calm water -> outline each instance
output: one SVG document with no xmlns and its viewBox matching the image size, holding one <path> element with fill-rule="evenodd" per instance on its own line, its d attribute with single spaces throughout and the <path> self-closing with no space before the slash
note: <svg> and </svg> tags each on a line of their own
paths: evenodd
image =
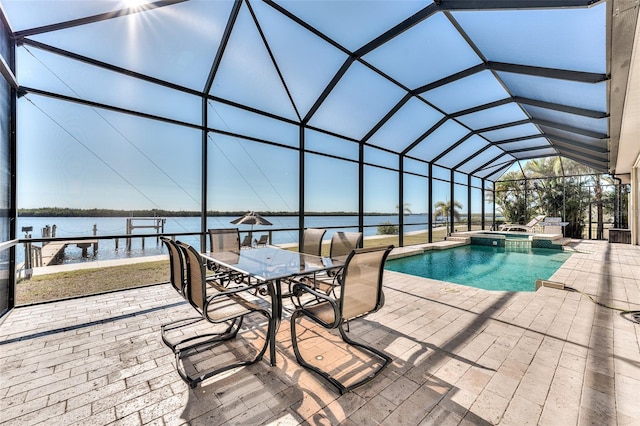
<svg viewBox="0 0 640 426">
<path fill-rule="evenodd" d="M 512 291 L 535 291 L 535 279 L 548 279 L 572 254 L 558 250 L 544 249 L 508 250 L 496 247 L 475 246 L 471 245 L 446 250 L 426 252 L 422 255 L 386 261 L 386 269 L 405 273 L 489 290 Z"/>
<path fill-rule="evenodd" d="M 126 218 L 94 218 L 75 218 L 20 217 L 18 221 L 18 237 L 23 238 L 22 227 L 33 226 L 32 238 L 42 238 L 41 229 L 46 226 L 56 225 L 56 237 L 92 236 L 94 224 L 97 229 L 97 235 L 126 235 Z M 153 238 L 146 238 L 144 251 L 142 249 L 142 239 L 132 239 L 132 251 L 126 251 L 124 240 L 120 241 L 118 250 L 115 249 L 115 241 L 109 240 L 100 241 L 97 255 L 94 257 L 90 250 L 90 256 L 84 260 L 81 255 L 81 250 L 74 246 L 67 246 L 64 263 L 112 259 L 143 256 L 150 256 L 165 253 L 164 247 Z M 305 227 L 321 227 L 344 226 L 340 229 L 327 231 L 324 238 L 327 242 L 335 231 L 357 231 L 358 220 L 357 216 L 330 216 L 326 217 L 305 217 Z M 191 232 L 198 232 L 200 228 L 200 217 L 168 217 L 165 226 L 165 234 Z M 274 226 L 253 226 L 254 238 L 273 229 L 298 227 L 298 218 L 290 216 L 265 216 Z M 298 235 L 297 230 L 273 232 L 273 244 L 297 243 Z M 412 215 L 405 217 L 405 231 L 408 232 L 426 229 L 426 225 L 410 225 L 427 221 L 427 215 Z M 230 222 L 237 217 L 208 217 L 208 228 L 235 227 Z M 365 225 L 376 225 L 386 222 L 397 223 L 398 216 L 365 216 Z M 16 250 L 17 262 L 21 263 L 24 259 L 24 248 L 20 245 Z M 196 245 L 200 243 L 196 237 L 179 237 L 185 242 Z M 134 235 L 155 233 L 154 229 L 135 229 Z M 365 236 L 375 235 L 378 229 L 374 226 L 363 230 Z M 238 225 L 240 231 L 249 231 L 252 227 L 248 225 Z"/>
</svg>

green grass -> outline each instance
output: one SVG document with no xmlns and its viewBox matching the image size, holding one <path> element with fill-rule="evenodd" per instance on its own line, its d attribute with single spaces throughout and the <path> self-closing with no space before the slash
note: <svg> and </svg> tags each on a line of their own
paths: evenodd
<svg viewBox="0 0 640 426">
<path fill-rule="evenodd" d="M 28 280 L 22 280 L 16 286 L 16 305 L 22 305 L 87 295 L 157 283 L 167 282 L 169 278 L 169 262 L 166 260 L 131 264 L 119 266 L 90 269 L 86 269 L 35 276 Z"/>
</svg>

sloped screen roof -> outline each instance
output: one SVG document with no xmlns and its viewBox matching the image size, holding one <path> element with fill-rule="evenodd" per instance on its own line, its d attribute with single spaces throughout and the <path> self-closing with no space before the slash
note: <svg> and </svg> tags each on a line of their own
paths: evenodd
<svg viewBox="0 0 640 426">
<path fill-rule="evenodd" d="M 20 47 L 17 53 L 17 75 L 24 92 L 53 93 L 101 105 L 108 105 L 195 126 L 202 125 L 202 95 L 211 102 L 244 107 L 249 111 L 341 137 L 490 180 L 498 179 L 516 160 L 561 155 L 602 171 L 608 171 L 608 101 L 607 2 L 575 1 L 314 1 L 160 1 L 151 3 L 116 1 L 2 1 Z M 82 80 L 73 89 L 63 83 L 66 78 Z M 260 128 L 244 132 L 260 134 Z"/>
</svg>

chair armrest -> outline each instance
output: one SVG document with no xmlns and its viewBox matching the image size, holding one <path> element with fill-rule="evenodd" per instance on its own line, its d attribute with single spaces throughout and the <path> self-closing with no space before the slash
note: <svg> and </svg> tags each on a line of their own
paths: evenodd
<svg viewBox="0 0 640 426">
<path fill-rule="evenodd" d="M 248 279 L 236 283 L 239 284 L 232 287 L 217 283 L 214 287 L 218 287 L 219 291 L 231 294 L 232 293 L 237 293 L 245 291 L 252 291 L 259 287 L 264 285 L 267 283 L 260 281 L 256 281 L 252 282 Z"/>
<path fill-rule="evenodd" d="M 216 282 L 208 282 L 209 287 L 213 288 L 218 292 L 207 297 L 207 304 L 219 297 L 229 297 L 238 293 L 254 291 L 258 287 L 259 287 L 265 284 L 261 282 L 257 282 L 253 284 L 238 286 L 231 287 L 227 287 Z"/>
<path fill-rule="evenodd" d="M 344 270 L 344 266 L 338 266 L 327 270 L 327 275 L 331 277 L 337 277 L 342 274 L 343 270 Z"/>
<path fill-rule="evenodd" d="M 324 327 L 330 329 L 335 328 L 341 323 L 341 314 L 336 300 L 323 293 L 316 290 L 302 283 L 295 283 L 292 294 L 299 301 L 292 300 L 298 311 L 300 311 L 313 320 Z M 333 311 L 333 321 L 331 322 L 326 321 L 319 317 L 314 311 L 323 305 L 329 305 Z M 303 303 L 300 299 L 303 295 L 303 293 L 307 293 L 313 296 L 314 298 Z"/>
<path fill-rule="evenodd" d="M 300 282 L 296 282 L 293 287 L 293 295 L 299 299 L 302 295 L 302 293 L 308 293 L 312 295 L 317 299 L 323 301 L 329 302 L 335 304 L 335 300 L 330 297 L 326 294 L 320 292 L 304 283 Z M 304 306 L 304 303 L 299 306 Z"/>
<path fill-rule="evenodd" d="M 215 289 L 216 293 L 207 296 L 205 303 L 204 312 L 208 312 L 210 305 L 220 298 L 224 298 L 228 299 L 250 311 L 254 311 L 259 310 L 268 312 L 268 310 L 259 306 L 258 298 L 248 298 L 239 293 L 247 292 L 255 296 L 255 292 L 259 291 L 258 287 L 264 285 L 263 281 L 253 284 L 235 287 L 227 287 L 218 283 L 212 282 L 214 283 L 209 283 L 209 287 Z"/>
<path fill-rule="evenodd" d="M 334 298 L 337 295 L 333 293 L 335 289 L 340 286 L 339 281 L 344 267 L 339 267 L 334 269 L 329 270 L 324 273 L 318 274 L 314 273 L 300 276 L 290 280 L 290 285 L 294 285 L 297 283 L 301 283 L 315 290 L 320 290 L 327 295 L 333 294 Z M 293 290 L 290 291 L 293 295 Z"/>
</svg>

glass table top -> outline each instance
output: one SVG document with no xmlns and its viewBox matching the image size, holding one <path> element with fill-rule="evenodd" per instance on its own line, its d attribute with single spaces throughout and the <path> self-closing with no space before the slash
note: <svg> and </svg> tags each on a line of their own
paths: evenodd
<svg viewBox="0 0 640 426">
<path fill-rule="evenodd" d="M 295 252 L 274 247 L 261 247 L 259 248 L 243 249 L 239 251 L 217 252 L 211 252 L 203 253 L 203 257 L 223 266 L 253 277 L 266 281 L 298 275 L 303 275 L 343 266 L 344 262 L 334 259 Z"/>
</svg>

